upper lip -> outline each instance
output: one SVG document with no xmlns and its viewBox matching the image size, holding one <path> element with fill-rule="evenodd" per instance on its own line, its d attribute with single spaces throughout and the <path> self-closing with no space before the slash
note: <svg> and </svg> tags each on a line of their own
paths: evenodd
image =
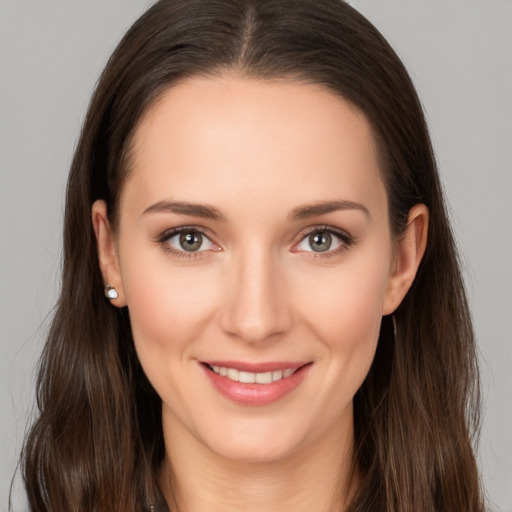
<svg viewBox="0 0 512 512">
<path fill-rule="evenodd" d="M 312 361 L 274 361 L 258 363 L 254 363 L 237 361 L 230 361 L 208 360 L 201 363 L 214 367 L 213 366 L 232 368 L 241 371 L 255 373 L 264 373 L 272 371 L 291 369 L 296 370 Z"/>
</svg>

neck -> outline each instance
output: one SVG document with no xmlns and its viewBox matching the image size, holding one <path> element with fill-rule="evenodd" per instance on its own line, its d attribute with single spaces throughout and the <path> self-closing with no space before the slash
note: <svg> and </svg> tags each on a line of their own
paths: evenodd
<svg viewBox="0 0 512 512">
<path fill-rule="evenodd" d="M 291 510 L 298 512 L 308 511 L 331 512 L 345 510 L 346 500 L 350 490 L 349 484 L 352 467 L 353 431 L 352 422 L 326 433 L 314 442 L 278 459 L 265 461 L 235 460 L 225 458 L 209 450 L 189 433 L 167 428 L 164 420 L 167 456 L 159 476 L 159 485 L 172 512 L 210 512 L 221 510 L 227 512 L 243 510 L 247 512 L 273 512 Z"/>
</svg>

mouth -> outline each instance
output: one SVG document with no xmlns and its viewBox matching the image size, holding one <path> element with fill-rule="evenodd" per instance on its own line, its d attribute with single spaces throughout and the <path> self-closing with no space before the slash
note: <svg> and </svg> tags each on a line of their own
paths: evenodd
<svg viewBox="0 0 512 512">
<path fill-rule="evenodd" d="M 229 399 L 243 405 L 265 405 L 277 401 L 298 387 L 305 377 L 314 362 L 281 362 L 257 364 L 233 362 L 210 361 L 201 363 L 208 378 L 216 390 Z"/>
<path fill-rule="evenodd" d="M 279 370 L 264 372 L 255 372 L 241 371 L 233 368 L 222 366 L 212 366 L 208 365 L 208 368 L 215 373 L 236 382 L 249 383 L 268 384 L 291 376 L 297 369 L 287 368 L 283 370 Z"/>
</svg>

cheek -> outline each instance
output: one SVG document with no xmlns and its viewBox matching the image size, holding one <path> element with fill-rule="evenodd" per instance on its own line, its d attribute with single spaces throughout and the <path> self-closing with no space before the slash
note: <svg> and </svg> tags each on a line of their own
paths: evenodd
<svg viewBox="0 0 512 512">
<path fill-rule="evenodd" d="M 380 262 L 370 262 L 366 264 L 358 262 L 357 265 L 342 265 L 335 271 L 327 272 L 323 275 L 317 272 L 296 294 L 301 296 L 301 307 L 304 317 L 309 319 L 311 324 L 332 335 L 326 337 L 348 336 L 357 338 L 364 332 L 373 333 L 377 332 L 381 321 L 387 283 L 388 267 Z"/>
<path fill-rule="evenodd" d="M 199 268 L 194 272 L 184 271 L 170 265 L 165 255 L 155 254 L 154 249 L 145 253 L 126 250 L 131 258 L 123 263 L 123 282 L 135 344 L 141 360 L 148 357 L 154 361 L 163 363 L 163 354 L 171 352 L 184 352 L 199 334 L 210 316 L 213 292 L 213 285 Z"/>
<path fill-rule="evenodd" d="M 325 377 L 340 391 L 340 404 L 351 399 L 364 380 L 374 357 L 379 335 L 388 274 L 388 265 L 377 260 L 368 263 L 360 262 L 356 265 L 340 266 L 339 270 L 323 277 L 317 273 L 316 279 L 303 288 L 301 294 L 301 316 L 307 323 L 310 330 L 314 332 L 315 338 L 322 342 L 324 352 L 330 360 L 329 369 Z"/>
</svg>

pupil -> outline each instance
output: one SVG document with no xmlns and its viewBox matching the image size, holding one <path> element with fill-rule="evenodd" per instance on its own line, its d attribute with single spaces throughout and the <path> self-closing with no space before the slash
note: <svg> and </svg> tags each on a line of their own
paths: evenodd
<svg viewBox="0 0 512 512">
<path fill-rule="evenodd" d="M 189 233 L 184 233 L 180 235 L 180 244 L 182 248 L 186 251 L 196 251 L 201 247 L 202 243 L 202 234 L 195 232 L 187 232 Z"/>
<path fill-rule="evenodd" d="M 331 234 L 327 232 L 322 232 L 320 233 L 315 233 L 309 237 L 311 247 L 312 247 L 313 251 L 318 252 L 323 252 L 329 250 L 331 245 L 332 239 Z"/>
</svg>

